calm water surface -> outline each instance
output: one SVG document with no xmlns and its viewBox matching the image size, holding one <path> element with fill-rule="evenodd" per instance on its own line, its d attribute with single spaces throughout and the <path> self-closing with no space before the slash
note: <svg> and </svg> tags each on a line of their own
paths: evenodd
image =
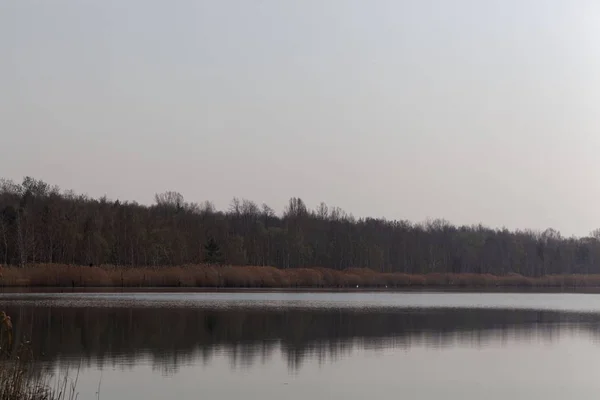
<svg viewBox="0 0 600 400">
<path fill-rule="evenodd" d="M 93 293 L 0 293 L 0 309 L 5 309 L 13 318 L 16 336 L 31 339 L 41 368 L 54 376 L 79 370 L 79 399 L 94 399 L 100 383 L 100 399 L 115 399 L 351 399 L 598 399 L 600 392 L 600 294 L 533 293 L 349 293 L 253 292 L 183 293 L 179 292 Z"/>
</svg>

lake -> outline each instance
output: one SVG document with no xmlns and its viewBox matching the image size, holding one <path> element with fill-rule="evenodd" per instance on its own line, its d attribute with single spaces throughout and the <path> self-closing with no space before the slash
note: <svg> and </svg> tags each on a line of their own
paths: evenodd
<svg viewBox="0 0 600 400">
<path fill-rule="evenodd" d="M 0 293 L 0 308 L 12 316 L 16 337 L 30 338 L 41 369 L 55 376 L 79 371 L 78 384 L 79 399 L 94 399 L 100 386 L 100 399 L 246 399 L 266 400 L 293 399 L 528 399 L 597 399 L 600 393 L 600 294 L 546 293 L 348 292 L 193 292 L 148 290 L 132 292 Z"/>
</svg>

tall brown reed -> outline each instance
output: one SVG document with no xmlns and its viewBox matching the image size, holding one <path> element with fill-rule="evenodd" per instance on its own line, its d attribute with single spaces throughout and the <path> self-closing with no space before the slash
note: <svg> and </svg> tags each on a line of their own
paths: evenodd
<svg viewBox="0 0 600 400">
<path fill-rule="evenodd" d="M 352 268 L 340 271 L 324 268 L 305 268 L 281 269 L 265 266 L 234 266 L 190 265 L 166 267 L 154 267 L 74 266 L 49 264 L 51 265 L 29 265 L 23 268 L 13 267 L 5 267 L 0 278 L 0 285 L 7 287 L 192 287 L 219 288 L 357 288 L 401 288 L 414 287 L 451 288 L 492 288 L 497 287 L 534 288 L 581 288 L 600 287 L 600 275 L 550 275 L 538 277 L 528 277 L 517 274 L 509 274 L 505 275 L 434 273 L 420 275 L 399 273 L 381 273 L 362 268 Z"/>
<path fill-rule="evenodd" d="M 70 381 L 67 375 L 52 386 L 46 376 L 34 373 L 34 358 L 26 342 L 13 349 L 13 333 L 12 323 L 9 316 L 3 310 L 0 314 L 0 400 L 74 400 L 78 397 L 75 391 L 76 381 Z"/>
</svg>

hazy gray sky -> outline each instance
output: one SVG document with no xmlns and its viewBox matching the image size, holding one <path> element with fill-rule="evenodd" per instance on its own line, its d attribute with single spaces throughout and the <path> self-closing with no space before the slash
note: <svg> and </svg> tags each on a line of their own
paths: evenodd
<svg viewBox="0 0 600 400">
<path fill-rule="evenodd" d="M 218 208 L 226 208 L 234 195 L 282 209 L 291 195 L 301 197 L 311 208 L 322 200 L 360 216 L 378 216 L 416 221 L 442 216 L 454 223 L 541 229 L 552 226 L 567 235 L 584 235 L 600 225 L 600 5 L 597 0 L 413 0 L 251 0 L 166 0 L 65 1 L 0 0 L 0 176 L 20 180 L 27 174 L 86 194 L 151 203 L 155 192 L 178 190 L 189 201 L 213 200 Z"/>
</svg>

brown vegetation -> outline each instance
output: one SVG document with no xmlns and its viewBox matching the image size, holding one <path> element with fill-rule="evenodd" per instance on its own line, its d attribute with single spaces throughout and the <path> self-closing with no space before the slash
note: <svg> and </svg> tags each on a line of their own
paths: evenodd
<svg viewBox="0 0 600 400">
<path fill-rule="evenodd" d="M 569 275 L 548 275 L 540 277 L 528 277 L 516 274 L 505 275 L 436 273 L 424 274 L 380 273 L 369 269 L 353 268 L 340 271 L 326 268 L 308 268 L 280 269 L 272 267 L 240 266 L 191 265 L 176 267 L 149 267 L 77 266 L 44 264 L 23 267 L 5 267 L 0 278 L 0 285 L 7 287 L 193 287 L 216 288 L 372 288 L 442 287 L 471 288 L 516 287 L 560 288 L 577 287 L 600 287 L 600 275 L 573 274 Z"/>
<path fill-rule="evenodd" d="M 77 398 L 75 390 L 76 382 L 69 383 L 68 376 L 51 387 L 45 376 L 34 373 L 32 352 L 25 342 L 17 346 L 13 346 L 12 332 L 13 328 L 10 316 L 3 311 L 0 314 L 0 400 L 73 400 Z"/>
<path fill-rule="evenodd" d="M 203 263 L 248 266 L 271 266 L 287 270 L 308 266 L 329 268 L 341 271 L 358 265 L 380 273 L 425 274 L 443 274 L 443 281 L 456 279 L 455 274 L 489 274 L 504 276 L 514 273 L 529 277 L 569 274 L 600 274 L 600 228 L 586 237 L 564 237 L 553 228 L 543 231 L 495 229 L 482 226 L 455 226 L 444 220 L 432 220 L 422 223 L 374 218 L 356 218 L 336 207 L 329 207 L 323 203 L 311 210 L 300 198 L 291 198 L 283 213 L 278 214 L 270 207 L 234 197 L 228 210 L 218 211 L 209 203 L 186 202 L 181 194 L 174 192 L 159 193 L 153 206 L 104 198 L 94 199 L 57 188 L 28 176 L 20 184 L 0 179 L 0 264 L 15 266 L 44 263 L 83 265 L 154 266 L 174 266 Z M 218 277 L 238 286 L 260 277 L 272 281 L 265 286 L 286 285 L 276 279 L 288 279 L 301 285 L 315 285 L 314 280 L 339 278 L 340 274 L 301 270 L 281 273 L 245 270 L 223 272 L 228 277 Z M 366 278 L 365 273 L 345 273 L 342 282 L 348 285 Z M 102 280 L 107 275 L 102 271 L 93 279 L 88 271 L 81 279 Z M 399 275 L 388 279 L 406 281 L 410 278 Z M 161 275 L 167 282 L 173 275 L 164 271 Z M 422 277 L 411 277 L 410 282 L 419 282 Z M 477 277 L 477 282 L 488 282 L 488 278 Z M 216 279 L 207 275 L 209 281 Z"/>
</svg>

